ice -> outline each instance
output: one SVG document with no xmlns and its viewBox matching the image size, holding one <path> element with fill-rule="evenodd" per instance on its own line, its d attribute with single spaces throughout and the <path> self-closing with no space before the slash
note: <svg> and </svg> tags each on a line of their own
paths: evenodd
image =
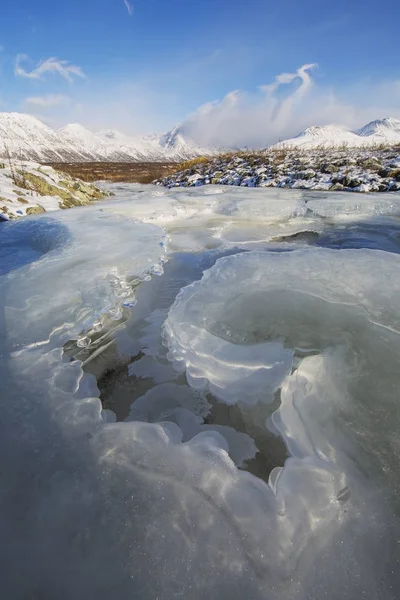
<svg viewBox="0 0 400 600">
<path fill-rule="evenodd" d="M 395 220 L 400 213 L 400 195 L 396 193 L 374 194 L 356 194 L 341 192 L 318 192 L 306 190 L 268 189 L 252 188 L 244 190 L 236 187 L 205 186 L 201 188 L 175 188 L 162 190 L 162 196 L 158 196 L 159 190 L 149 192 L 146 186 L 115 184 L 105 188 L 117 195 L 118 201 L 104 203 L 108 210 L 138 220 L 156 224 L 164 228 L 169 234 L 169 245 L 172 251 L 197 252 L 210 249 L 237 248 L 250 249 L 261 243 L 270 243 L 277 239 L 291 241 L 290 237 L 306 232 L 330 236 L 329 241 L 340 243 L 343 237 L 339 227 L 344 227 L 356 246 L 360 247 L 360 237 L 365 233 L 366 238 L 371 237 L 371 227 L 382 224 L 398 234 L 398 228 Z M 351 230 L 357 226 L 361 233 L 350 235 Z M 385 242 L 388 248 L 391 244 L 387 236 Z"/>
<path fill-rule="evenodd" d="M 161 422 L 165 421 L 177 423 L 182 432 L 182 441 L 186 442 L 202 432 L 210 430 L 219 432 L 226 440 L 228 444 L 228 451 L 232 459 L 238 466 L 242 466 L 244 461 L 253 458 L 257 452 L 257 448 L 249 435 L 237 431 L 233 428 L 221 425 L 213 425 L 203 424 L 210 411 L 210 405 L 205 395 L 184 386 L 180 386 L 173 383 L 164 383 L 153 388 L 133 403 L 127 421 Z"/>
<path fill-rule="evenodd" d="M 185 367 L 189 383 L 196 389 L 205 389 L 208 382 L 208 390 L 221 400 L 231 404 L 241 401 L 250 404 L 255 404 L 261 400 L 272 402 L 274 393 L 291 367 L 292 361 L 292 352 L 285 350 L 281 343 L 262 343 L 249 346 L 231 343 L 207 332 L 207 324 L 198 325 L 191 321 L 190 307 L 181 313 L 179 304 L 172 309 L 165 328 L 166 335 L 170 343 L 169 357 L 178 371 Z M 200 306 L 204 299 L 198 298 L 195 303 Z M 191 287 L 188 293 L 191 297 L 195 291 Z M 216 309 L 223 310 L 223 303 Z"/>
<path fill-rule="evenodd" d="M 62 328 L 69 337 L 88 329 L 102 312 L 108 311 L 118 319 L 121 313 L 121 306 L 134 300 L 134 293 L 128 280 L 156 271 L 162 262 L 164 233 L 158 227 L 136 223 L 96 208 L 82 209 L 78 219 L 75 212 L 63 212 L 51 217 L 31 218 L 12 224 L 3 224 L 1 243 L 1 253 L 12 258 L 10 268 L 14 269 L 26 262 L 18 271 L 18 277 L 12 276 L 5 280 L 4 293 L 8 327 L 8 338 L 22 344 L 39 344 L 47 341 L 54 331 Z M 10 250 L 20 252 L 19 239 L 24 238 L 21 258 Z M 8 268 L 8 258 L 3 263 L 3 269 Z M 117 234 L 118 244 L 114 243 Z M 60 314 L 63 320 L 60 324 Z"/>
<path fill-rule="evenodd" d="M 202 420 L 209 414 L 210 406 L 205 396 L 196 392 L 185 386 L 179 386 L 173 383 L 165 383 L 151 389 L 146 395 L 136 400 L 133 404 L 130 413 L 129 420 L 151 422 L 163 421 L 166 412 L 180 408 L 184 408 L 189 411 L 196 417 Z"/>
<path fill-rule="evenodd" d="M 0 492 L 2 570 L 0 584 L 4 598 L 114 599 L 301 600 L 356 598 L 395 600 L 400 589 L 398 570 L 399 506 L 398 366 L 400 362 L 400 257 L 398 253 L 397 196 L 385 202 L 379 197 L 354 197 L 294 191 L 241 189 L 211 195 L 207 189 L 166 191 L 158 196 L 151 187 L 122 186 L 121 195 L 101 204 L 0 225 L 0 373 L 1 381 L 0 462 L 3 483 Z M 130 415 L 121 423 L 104 402 L 104 380 L 122 386 Z M 312 245 L 337 247 L 354 239 L 354 228 L 364 234 L 358 249 L 337 250 Z M 375 249 L 364 247 L 373 238 Z"/>
<path fill-rule="evenodd" d="M 273 429 L 280 432 L 292 457 L 283 468 L 273 471 L 270 482 L 276 493 L 277 511 L 285 516 L 288 499 L 296 496 L 296 511 L 300 509 L 302 492 L 289 492 L 300 471 L 318 496 L 321 528 L 340 521 L 332 500 L 344 501 L 349 512 L 365 510 L 365 499 L 372 491 L 364 489 L 363 473 L 378 459 L 385 472 L 393 472 L 394 464 L 392 460 L 398 451 L 398 444 L 390 434 L 385 451 L 364 447 L 364 437 L 369 427 L 373 428 L 372 405 L 379 399 L 379 410 L 388 415 L 397 404 L 393 375 L 399 354 L 398 337 L 400 331 L 398 296 L 400 260 L 397 255 L 368 250 L 350 250 L 306 249 L 285 253 L 251 252 L 222 258 L 198 281 L 181 291 L 169 313 L 164 330 L 165 339 L 177 369 L 186 369 L 189 384 L 196 389 L 205 385 L 222 401 L 250 404 L 255 400 L 272 402 L 274 390 L 281 387 L 281 404 L 270 419 Z M 270 378 L 262 381 L 255 397 L 252 377 L 243 377 L 243 355 L 247 360 L 246 368 L 258 373 L 263 355 L 265 368 L 270 368 Z M 277 379 L 271 365 L 271 355 L 279 358 L 284 351 L 286 357 Z M 357 422 L 356 430 L 349 431 L 350 422 Z M 383 503 L 387 502 L 392 493 L 387 490 Z M 353 466 L 356 454 L 359 471 Z"/>
</svg>

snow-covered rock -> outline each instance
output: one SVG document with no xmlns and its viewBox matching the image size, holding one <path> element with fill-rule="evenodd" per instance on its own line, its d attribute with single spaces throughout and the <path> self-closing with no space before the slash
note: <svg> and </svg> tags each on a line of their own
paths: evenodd
<svg viewBox="0 0 400 600">
<path fill-rule="evenodd" d="M 9 220 L 32 214 L 36 214 L 79 206 L 89 205 L 94 201 L 109 195 L 95 186 L 73 178 L 66 174 L 57 171 L 50 167 L 31 162 L 21 162 L 17 164 L 2 162 L 0 166 L 0 221 Z"/>
<path fill-rule="evenodd" d="M 317 148 L 304 149 L 300 147 L 280 148 L 272 148 L 265 151 L 233 153 L 212 157 L 208 160 L 192 161 L 187 169 L 179 171 L 155 182 L 168 187 L 187 187 L 214 184 L 248 187 L 274 187 L 334 191 L 345 190 L 357 192 L 379 192 L 400 190 L 400 162 L 397 149 L 389 147 L 381 149 L 328 147 L 320 144 Z M 318 138 L 318 131 L 312 131 Z"/>
</svg>

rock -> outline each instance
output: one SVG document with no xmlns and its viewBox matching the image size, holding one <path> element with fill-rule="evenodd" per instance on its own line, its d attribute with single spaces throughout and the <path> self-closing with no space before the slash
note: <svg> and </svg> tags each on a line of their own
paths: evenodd
<svg viewBox="0 0 400 600">
<path fill-rule="evenodd" d="M 314 178 L 316 175 L 315 171 L 308 169 L 309 170 L 304 170 L 292 172 L 290 176 L 292 177 L 290 178 L 297 180 L 297 179 L 302 180 L 306 180 Z"/>
<path fill-rule="evenodd" d="M 255 187 L 287 187 L 299 189 L 338 190 L 348 189 L 357 192 L 361 191 L 365 192 L 382 190 L 397 189 L 395 184 L 400 183 L 400 157 L 385 150 L 368 151 L 364 149 L 326 149 L 312 151 L 290 150 L 284 152 L 270 151 L 259 152 L 259 156 L 253 152 L 242 152 L 240 156 L 222 155 L 185 171 L 156 182 L 169 186 L 216 184 Z"/>
<path fill-rule="evenodd" d="M 388 166 L 391 168 L 400 168 L 400 156 L 398 157 L 397 157 L 393 160 L 390 162 Z"/>
<path fill-rule="evenodd" d="M 265 166 L 261 166 L 263 167 L 260 167 L 256 169 L 255 170 L 255 174 L 257 175 L 261 175 L 266 172 L 267 172 L 267 168 Z"/>
<path fill-rule="evenodd" d="M 344 187 L 349 188 L 354 188 L 361 184 L 362 182 L 360 179 L 353 177 L 350 175 L 344 175 L 342 176 L 337 178 L 336 180 L 332 179 L 332 182 L 337 183 L 341 183 Z"/>
<path fill-rule="evenodd" d="M 363 184 L 363 182 L 361 179 L 357 178 L 348 178 L 347 187 L 352 188 L 356 188 Z"/>
<path fill-rule="evenodd" d="M 192 175 L 187 178 L 187 183 L 190 184 L 194 184 L 200 179 L 202 179 L 202 176 L 199 174 L 197 173 Z"/>
<path fill-rule="evenodd" d="M 393 169 L 389 171 L 388 176 L 396 180 L 396 181 L 400 181 L 400 168 L 396 168 L 398 169 Z"/>
<path fill-rule="evenodd" d="M 211 180 L 213 184 L 217 184 L 220 180 L 223 175 L 223 171 L 215 171 L 212 175 L 212 180 Z"/>
<path fill-rule="evenodd" d="M 361 184 L 357 186 L 354 188 L 353 189 L 358 192 L 365 193 L 370 191 L 370 187 L 364 183 L 361 183 Z"/>
<path fill-rule="evenodd" d="M 371 158 L 363 161 L 362 160 L 362 164 L 363 168 L 377 171 L 382 168 L 382 165 L 377 159 Z"/>
<path fill-rule="evenodd" d="M 28 215 L 41 214 L 46 212 L 42 205 L 36 205 L 27 208 L 26 213 Z"/>
<path fill-rule="evenodd" d="M 324 173 L 329 174 L 336 173 L 338 169 L 337 168 L 335 165 L 329 164 L 325 164 L 321 166 L 321 172 Z"/>
<path fill-rule="evenodd" d="M 257 177 L 245 177 L 241 182 L 240 186 L 254 187 L 257 185 L 258 179 Z"/>
</svg>

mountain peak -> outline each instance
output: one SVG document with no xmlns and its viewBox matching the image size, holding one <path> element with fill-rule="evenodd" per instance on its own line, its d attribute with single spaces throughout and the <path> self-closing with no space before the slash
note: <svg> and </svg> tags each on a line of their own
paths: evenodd
<svg viewBox="0 0 400 600">
<path fill-rule="evenodd" d="M 308 127 L 293 138 L 280 142 L 276 145 L 282 148 L 282 146 L 311 148 L 326 147 L 338 147 L 342 146 L 355 147 L 370 146 L 384 144 L 400 144 L 400 121 L 392 117 L 383 118 L 372 121 L 358 130 L 350 131 L 336 125 L 312 126 Z"/>
<path fill-rule="evenodd" d="M 61 133 L 73 132 L 77 132 L 88 131 L 88 130 L 78 123 L 71 123 L 57 130 Z"/>
<path fill-rule="evenodd" d="M 394 135 L 400 135 L 400 121 L 392 117 L 386 117 L 386 118 L 374 120 L 355 132 L 358 136 L 367 137 L 377 135 L 383 137 L 387 136 L 391 137 Z"/>
<path fill-rule="evenodd" d="M 31 115 L 20 113 L 0 113 L 0 154 L 8 155 L 23 160 L 33 160 L 39 162 L 72 162 L 95 161 L 141 162 L 148 161 L 179 161 L 205 154 L 212 154 L 213 150 L 200 148 L 195 144 L 184 137 L 181 126 L 176 126 L 169 132 L 161 136 L 154 134 L 145 136 L 129 137 L 116 130 L 110 130 L 96 134 L 90 131 L 78 123 L 71 123 L 56 131 Z"/>
<path fill-rule="evenodd" d="M 81 152 L 69 143 L 67 139 L 35 117 L 31 115 L 23 113 L 0 113 L 0 154 L 7 153 L 12 157 L 24 160 L 32 160 L 40 162 L 50 162 L 74 160 L 80 161 L 84 159 Z"/>
<path fill-rule="evenodd" d="M 303 136 L 308 136 L 317 137 L 323 135 L 335 135 L 343 133 L 344 129 L 336 125 L 332 125 L 316 126 L 310 126 L 308 127 L 296 136 L 297 138 Z"/>
</svg>

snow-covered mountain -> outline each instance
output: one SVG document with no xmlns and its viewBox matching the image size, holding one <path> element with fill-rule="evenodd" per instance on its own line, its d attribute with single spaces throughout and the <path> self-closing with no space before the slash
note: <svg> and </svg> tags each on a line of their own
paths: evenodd
<svg viewBox="0 0 400 600">
<path fill-rule="evenodd" d="M 312 126 L 307 128 L 295 137 L 278 143 L 274 147 L 300 147 L 307 148 L 330 147 L 337 147 L 341 146 L 354 147 L 372 146 L 383 144 L 400 144 L 400 121 L 393 118 L 385 118 L 378 120 L 372 121 L 360 129 L 353 131 L 346 130 L 335 125 L 319 126 Z"/>
<path fill-rule="evenodd" d="M 178 161 L 202 155 L 212 155 L 216 151 L 210 148 L 201 148 L 184 136 L 182 129 L 178 126 L 171 131 L 160 136 L 155 134 L 145 136 L 129 137 L 117 131 L 112 130 L 98 133 L 93 133 L 78 124 L 70 124 L 56 131 L 49 127 L 33 116 L 20 113 L 0 113 L 0 157 L 10 156 L 17 159 L 44 162 L 119 161 L 124 162 L 141 161 Z"/>
<path fill-rule="evenodd" d="M 166 152 L 178 153 L 185 158 L 192 158 L 194 150 L 197 156 L 211 154 L 214 152 L 210 152 L 210 148 L 202 148 L 197 146 L 194 142 L 190 141 L 183 127 L 178 125 L 176 125 L 173 129 L 160 138 L 160 143 Z"/>
<path fill-rule="evenodd" d="M 391 117 L 378 120 L 374 120 L 355 132 L 358 136 L 376 139 L 377 140 L 381 140 L 385 143 L 387 141 L 398 143 L 400 140 L 400 121 Z"/>
<path fill-rule="evenodd" d="M 30 115 L 18 113 L 0 113 L 0 157 L 5 157 L 9 156 L 23 160 L 30 160 L 39 162 L 52 161 L 73 161 L 88 160 L 88 156 L 82 147 L 77 147 L 57 132 L 44 124 L 36 118 Z"/>
<path fill-rule="evenodd" d="M 139 161 L 154 160 L 165 160 L 165 154 L 160 145 L 160 136 L 153 134 L 142 136 L 130 137 L 116 130 L 109 130 L 95 134 L 98 139 L 117 155 L 129 156 Z"/>
</svg>

